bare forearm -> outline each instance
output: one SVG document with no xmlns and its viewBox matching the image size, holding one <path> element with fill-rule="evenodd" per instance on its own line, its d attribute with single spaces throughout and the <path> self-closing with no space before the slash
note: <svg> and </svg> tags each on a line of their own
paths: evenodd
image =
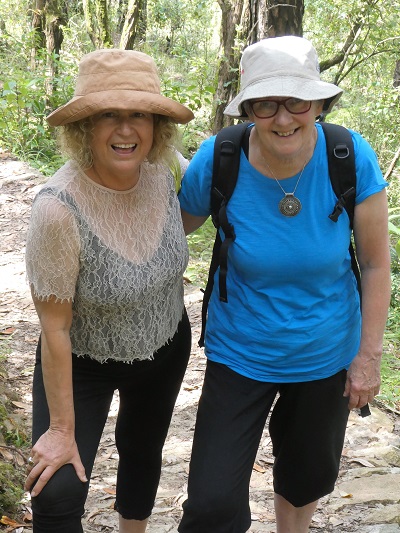
<svg viewBox="0 0 400 533">
<path fill-rule="evenodd" d="M 73 465 L 79 479 L 83 482 L 87 481 L 86 475 L 75 439 L 75 423 L 72 378 L 72 357 L 70 335 L 70 329 L 72 321 L 72 302 L 57 302 L 57 298 L 53 297 L 45 301 L 38 300 L 33 294 L 33 298 L 40 322 L 42 331 L 42 365 L 44 385 L 50 416 L 50 427 L 40 437 L 31 450 L 34 465 L 27 477 L 25 484 L 25 490 L 31 490 L 34 485 L 32 492 L 33 497 L 38 495 L 56 471 L 64 465 L 69 463 Z"/>
<path fill-rule="evenodd" d="M 370 402 L 379 393 L 381 380 L 380 375 L 380 368 L 384 333 L 390 296 L 390 276 L 388 267 L 384 265 L 380 267 L 364 269 L 362 273 L 362 323 L 361 340 L 359 350 L 348 371 L 344 395 L 349 397 L 349 409 L 360 408 Z"/>
<path fill-rule="evenodd" d="M 42 332 L 42 363 L 44 383 L 50 416 L 50 428 L 64 431 L 73 431 L 75 424 L 72 382 L 72 364 L 71 345 L 68 331 Z"/>
<path fill-rule="evenodd" d="M 391 286 L 390 273 L 387 267 L 383 266 L 375 268 L 368 268 L 362 271 L 362 328 L 360 349 L 360 353 L 368 353 L 372 357 L 376 357 L 380 358 L 382 351 L 383 338 L 385 329 L 390 298 Z"/>
<path fill-rule="evenodd" d="M 45 301 L 39 300 L 32 295 L 41 326 L 42 349 L 41 353 L 44 385 L 50 414 L 50 427 L 55 429 L 74 432 L 74 413 L 72 379 L 72 357 L 70 335 L 70 331 L 72 320 L 72 302 L 59 303 L 55 297 Z"/>
</svg>

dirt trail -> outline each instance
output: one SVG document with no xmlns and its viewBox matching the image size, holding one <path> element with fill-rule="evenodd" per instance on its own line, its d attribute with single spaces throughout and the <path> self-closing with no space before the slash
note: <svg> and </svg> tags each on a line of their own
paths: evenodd
<svg viewBox="0 0 400 533">
<path fill-rule="evenodd" d="M 373 406 L 371 417 L 364 419 L 352 412 L 346 440 L 342 468 L 335 492 L 320 502 L 312 524 L 312 530 L 341 533 L 395 533 L 400 531 L 400 420 Z M 31 201 L 44 179 L 36 172 L 5 154 L 0 153 L 0 332 L 2 340 L 8 339 L 10 351 L 7 366 L 9 382 L 21 399 L 21 411 L 30 424 L 31 385 L 34 352 L 39 330 L 37 320 L 26 283 L 24 261 L 25 232 L 29 218 Z M 191 359 L 177 403 L 164 451 L 163 471 L 155 508 L 149 524 L 149 533 L 176 533 L 183 501 L 186 493 L 188 468 L 196 411 L 205 365 L 203 351 L 196 346 L 199 333 L 201 292 L 196 287 L 187 287 L 185 298 L 193 329 L 193 346 Z M 115 491 L 117 455 L 113 442 L 113 430 L 119 399 L 115 396 L 97 457 L 84 519 L 85 533 L 118 531 L 116 514 L 112 509 Z M 264 432 L 251 481 L 251 504 L 253 519 L 250 533 L 275 533 L 271 466 L 273 461 L 268 433 Z M 18 533 L 31 531 L 28 525 Z"/>
</svg>

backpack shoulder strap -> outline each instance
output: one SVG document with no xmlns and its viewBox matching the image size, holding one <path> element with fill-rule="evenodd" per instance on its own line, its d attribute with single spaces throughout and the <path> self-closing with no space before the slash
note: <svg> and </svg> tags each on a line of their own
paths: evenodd
<svg viewBox="0 0 400 533">
<path fill-rule="evenodd" d="M 248 123 L 242 123 L 237 125 L 231 126 L 224 128 L 217 134 L 214 147 L 213 172 L 211 190 L 211 212 L 214 224 L 217 228 L 221 225 L 218 219 L 220 209 L 223 202 L 227 204 L 234 191 L 236 185 L 240 161 L 241 146 L 243 137 L 245 132 L 248 127 Z"/>
<path fill-rule="evenodd" d="M 356 190 L 356 174 L 354 146 L 351 135 L 347 128 L 334 124 L 322 122 L 320 124 L 324 132 L 327 147 L 328 165 L 330 178 L 333 189 L 338 199 L 333 211 L 328 217 L 334 222 L 337 222 L 339 216 L 345 208 L 349 218 L 351 230 L 353 226 Z M 361 299 L 361 276 L 354 247 L 350 241 L 349 250 L 351 258 L 352 269 L 357 282 L 358 291 Z"/>
<path fill-rule="evenodd" d="M 329 218 L 335 222 L 345 208 L 350 221 L 350 227 L 353 227 L 354 210 L 356 190 L 356 181 L 355 162 L 354 147 L 351 135 L 347 128 L 339 125 L 322 122 L 320 124 L 324 132 L 327 148 L 329 174 L 333 190 L 338 198 L 337 202 L 334 209 Z"/>
<path fill-rule="evenodd" d="M 227 219 L 226 210 L 227 203 L 232 195 L 236 185 L 240 161 L 241 145 L 248 123 L 241 123 L 221 130 L 216 137 L 214 148 L 213 171 L 211 189 L 211 214 L 214 225 L 217 229 L 206 287 L 204 293 L 202 308 L 202 330 L 199 345 L 203 347 L 208 303 L 213 289 L 215 272 L 220 268 L 219 279 L 219 287 L 220 301 L 228 302 L 226 286 L 228 248 L 235 239 L 234 229 Z M 219 231 L 220 226 L 224 234 L 224 240 L 222 241 Z"/>
</svg>

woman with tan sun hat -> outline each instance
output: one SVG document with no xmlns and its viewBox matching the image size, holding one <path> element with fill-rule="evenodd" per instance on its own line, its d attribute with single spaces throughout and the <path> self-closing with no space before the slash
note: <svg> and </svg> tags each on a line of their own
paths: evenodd
<svg viewBox="0 0 400 533">
<path fill-rule="evenodd" d="M 152 510 L 160 476 L 162 450 L 176 399 L 188 361 L 191 343 L 190 327 L 183 303 L 183 274 L 189 257 L 171 167 L 178 159 L 183 172 L 186 162 L 174 147 L 178 123 L 188 123 L 193 117 L 192 112 L 182 105 L 160 94 L 160 83 L 155 64 L 146 54 L 134 51 L 107 49 L 89 53 L 81 59 L 74 98 L 48 116 L 49 125 L 59 127 L 62 147 L 70 159 L 42 188 L 34 200 L 27 239 L 26 260 L 28 277 L 41 328 L 33 382 L 33 418 L 31 464 L 25 487 L 31 491 L 34 533 L 79 533 L 94 460 L 114 392 L 119 390 L 119 407 L 115 431 L 115 439 L 119 457 L 115 509 L 119 512 L 119 533 L 143 533 Z"/>
<path fill-rule="evenodd" d="M 360 300 L 349 254 L 351 230 L 347 213 L 343 211 L 336 224 L 328 217 L 337 201 L 329 178 L 326 144 L 322 127 L 314 121 L 323 112 L 328 112 L 342 93 L 341 89 L 320 79 L 317 53 L 309 41 L 300 37 L 286 36 L 263 40 L 244 49 L 241 63 L 241 91 L 225 109 L 225 115 L 249 121 L 242 147 L 237 184 L 225 210 L 236 236 L 229 248 L 226 287 L 229 299 L 227 303 L 219 298 L 219 270 L 215 275 L 205 332 L 205 351 L 208 361 L 198 412 L 188 482 L 188 496 L 179 533 L 244 533 L 250 526 L 249 485 L 252 469 L 267 418 L 274 402 L 269 427 L 275 461 L 272 473 L 277 533 L 306 533 L 319 499 L 333 490 L 338 472 L 349 409 L 364 407 L 379 391 L 382 344 L 390 292 L 390 260 L 388 243 L 386 185 L 373 150 L 359 134 L 352 132 L 357 179 L 354 219 L 354 235 L 362 278 L 362 321 Z M 210 194 L 215 136 L 203 143 L 186 171 L 179 196 L 185 228 L 188 233 L 201 225 L 210 214 Z"/>
</svg>

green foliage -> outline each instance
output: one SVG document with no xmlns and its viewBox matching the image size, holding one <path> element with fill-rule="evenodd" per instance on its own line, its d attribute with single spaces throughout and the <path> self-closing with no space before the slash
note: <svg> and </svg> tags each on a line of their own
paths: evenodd
<svg viewBox="0 0 400 533">
<path fill-rule="evenodd" d="M 398 149 L 400 122 L 400 91 L 393 88 L 393 76 L 396 61 L 400 54 L 400 35 L 398 22 L 400 15 L 400 5 L 398 1 L 389 3 L 382 0 L 305 0 L 304 35 L 313 42 L 318 52 L 320 61 L 328 60 L 339 54 L 353 28 L 357 29 L 354 41 L 344 60 L 321 74 L 326 81 L 340 84 L 345 92 L 329 120 L 340 123 L 362 133 L 377 152 L 382 169 L 386 169 Z"/>
<path fill-rule="evenodd" d="M 0 88 L 0 144 L 21 159 L 27 161 L 45 174 L 51 174 L 59 165 L 61 160 L 56 145 L 53 133 L 47 125 L 45 118 L 51 110 L 60 105 L 72 96 L 73 87 L 72 82 L 74 69 L 71 65 L 60 60 L 60 71 L 62 75 L 52 80 L 53 91 L 51 96 L 47 96 L 50 81 L 46 73 L 46 53 L 37 59 L 37 65 L 34 71 L 21 62 L 21 54 L 25 53 L 26 43 L 21 41 L 19 50 L 15 49 L 15 55 L 1 58 L 0 63 L 1 70 L 6 73 L 3 84 Z"/>
<path fill-rule="evenodd" d="M 392 283 L 391 302 L 388 323 L 388 330 L 389 328 L 391 338 L 398 338 L 400 342 L 400 332 L 399 328 L 400 320 L 400 207 L 398 208 L 391 208 L 389 211 L 389 229 L 391 253 L 391 267 Z"/>
<path fill-rule="evenodd" d="M 23 495 L 23 491 L 24 475 L 19 471 L 15 469 L 12 465 L 4 463 L 0 461 L 0 508 L 3 514 L 11 514 L 17 510 L 17 506 Z"/>
<path fill-rule="evenodd" d="M 50 162 L 54 152 L 54 147 L 50 150 L 52 143 L 44 123 L 46 104 L 38 88 L 40 80 L 36 78 L 30 80 L 21 76 L 15 71 L 13 78 L 9 79 L 4 83 L 0 93 L 0 139 L 3 147 L 7 148 L 23 160 L 39 159 L 45 162 Z"/>
<path fill-rule="evenodd" d="M 377 398 L 386 405 L 400 412 L 400 374 L 399 341 L 399 335 L 394 339 L 390 331 L 388 331 L 386 338 L 388 345 L 388 349 L 384 351 L 381 367 L 381 379 L 382 381 L 380 394 Z"/>
<path fill-rule="evenodd" d="M 391 254 L 391 288 L 392 288 L 390 305 L 385 336 L 385 341 L 386 347 L 382 361 L 382 381 L 381 392 L 379 398 L 386 404 L 400 411 L 400 332 L 399 326 L 400 322 L 400 251 L 399 247 L 400 239 L 400 208 L 390 209 L 390 226 L 389 230 L 390 234 Z"/>
<path fill-rule="evenodd" d="M 27 436 L 25 432 L 23 423 L 17 423 L 17 419 L 14 415 L 9 399 L 14 393 L 8 389 L 5 367 L 5 358 L 10 351 L 8 342 L 4 340 L 0 339 L 0 446 L 4 445 L 9 446 L 27 446 Z M 23 495 L 23 485 L 25 474 L 21 469 L 2 461 L 2 456 L 0 456 L 0 507 L 2 514 L 14 512 Z"/>
<path fill-rule="evenodd" d="M 393 251 L 397 256 L 398 261 L 400 258 L 400 207 L 394 208 L 389 209 L 389 232 L 391 236 L 394 236 L 394 242 L 392 242 L 393 246 Z"/>
<path fill-rule="evenodd" d="M 159 68 L 163 94 L 178 101 L 193 110 L 195 114 L 195 119 L 183 128 L 183 152 L 185 156 L 190 158 L 197 149 L 200 143 L 211 129 L 210 124 L 210 115 L 216 86 L 217 56 L 219 43 L 218 34 L 218 20 L 219 11 L 211 0 L 199 0 L 195 2 L 188 0 L 177 2 L 173 0 L 149 0 L 148 5 L 148 32 L 147 41 L 143 51 L 148 53 L 154 57 Z"/>
<path fill-rule="evenodd" d="M 0 7 L 0 19 L 4 18 L 10 25 L 10 31 L 0 35 L 0 51 L 4 49 L 4 54 L 0 54 L 0 71 L 5 73 L 3 86 L 0 82 L 0 146 L 9 150 L 20 158 L 27 161 L 46 175 L 52 174 L 62 161 L 58 152 L 53 132 L 47 125 L 45 118 L 52 110 L 64 103 L 72 96 L 79 58 L 94 48 L 85 30 L 84 14 L 72 5 L 68 7 L 70 18 L 67 26 L 63 27 L 64 39 L 61 56 L 58 60 L 58 74 L 55 79 L 49 80 L 46 66 L 48 62 L 45 50 L 38 53 L 33 70 L 29 62 L 34 36 L 29 27 L 29 17 L 17 16 L 10 0 L 6 0 Z M 157 0 L 148 2 L 148 40 L 140 46 L 143 50 L 153 56 L 159 67 L 163 93 L 196 111 L 197 120 L 182 128 L 185 155 L 189 157 L 195 152 L 209 127 L 209 114 L 215 88 L 217 42 L 215 38 L 215 29 L 210 20 L 215 21 L 216 11 L 213 2 L 202 0 L 194 3 L 188 0 L 178 3 L 171 0 Z M 115 2 L 110 2 L 111 27 L 116 31 L 117 13 Z M 185 14 L 182 18 L 182 8 Z"/>
<path fill-rule="evenodd" d="M 4 443 L 10 446 L 25 447 L 28 443 L 28 438 L 23 420 L 19 414 L 15 410 L 12 405 L 12 400 L 19 400 L 14 391 L 9 389 L 7 383 L 7 377 L 5 365 L 6 357 L 10 352 L 9 343 L 5 341 L 0 341 L 0 444 Z"/>
</svg>

